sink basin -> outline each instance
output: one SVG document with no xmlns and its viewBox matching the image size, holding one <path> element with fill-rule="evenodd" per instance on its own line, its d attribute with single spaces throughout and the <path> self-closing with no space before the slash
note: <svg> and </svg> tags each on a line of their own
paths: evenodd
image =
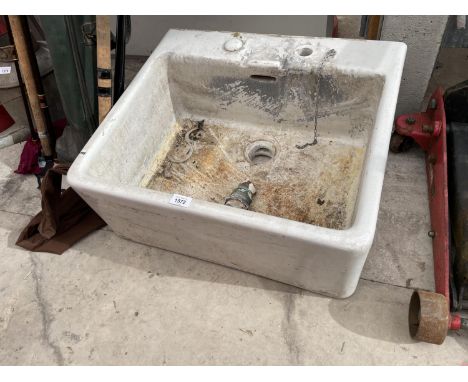
<svg viewBox="0 0 468 382">
<path fill-rule="evenodd" d="M 74 162 L 68 174 L 68 182 L 117 234 L 128 239 L 246 271 L 312 291 L 339 298 L 350 296 L 355 290 L 374 236 L 390 137 L 406 49 L 404 43 L 177 30 L 170 30 Z M 239 184 L 250 181 L 255 190 L 247 210 L 224 204 Z"/>
</svg>

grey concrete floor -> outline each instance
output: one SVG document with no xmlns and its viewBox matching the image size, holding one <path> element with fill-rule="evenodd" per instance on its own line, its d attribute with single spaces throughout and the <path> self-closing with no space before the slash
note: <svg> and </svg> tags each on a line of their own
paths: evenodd
<svg viewBox="0 0 468 382">
<path fill-rule="evenodd" d="M 432 246 L 428 236 L 429 216 L 423 154 L 417 147 L 404 154 L 389 155 L 376 235 L 356 293 L 346 300 L 335 300 L 256 276 L 119 238 L 108 227 L 93 233 L 60 256 L 44 253 L 31 253 L 14 245 L 19 232 L 40 209 L 40 197 L 34 177 L 14 174 L 23 145 L 18 144 L 0 151 L 0 365 L 207 365 L 220 364 L 239 365 L 292 364 L 325 365 L 460 365 L 468 362 L 468 337 L 466 333 L 450 334 L 441 346 L 415 342 L 409 337 L 407 325 L 408 302 L 413 288 L 433 289 Z M 135 73 L 142 60 L 129 64 L 129 74 Z"/>
</svg>

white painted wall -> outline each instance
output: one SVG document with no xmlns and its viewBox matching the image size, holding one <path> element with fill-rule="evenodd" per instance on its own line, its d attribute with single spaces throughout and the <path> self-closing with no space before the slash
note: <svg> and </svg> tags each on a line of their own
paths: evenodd
<svg viewBox="0 0 468 382">
<path fill-rule="evenodd" d="M 275 15 L 269 16 L 187 16 L 179 15 L 177 16 L 132 16 L 132 35 L 127 48 L 127 54 L 132 55 L 141 55 L 148 56 L 158 44 L 160 40 L 170 28 L 207 30 L 248 32 L 255 33 L 278 34 L 322 37 L 326 36 L 328 16 L 279 16 Z M 116 16 L 112 16 L 111 24 L 115 34 Z"/>
</svg>

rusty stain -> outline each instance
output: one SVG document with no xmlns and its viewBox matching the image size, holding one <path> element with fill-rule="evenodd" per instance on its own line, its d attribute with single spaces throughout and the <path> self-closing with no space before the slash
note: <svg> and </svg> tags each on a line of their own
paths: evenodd
<svg viewBox="0 0 468 382">
<path fill-rule="evenodd" d="M 248 179 L 253 182 L 257 190 L 250 209 L 256 212 L 329 228 L 342 229 L 348 227 L 351 222 L 365 149 L 361 147 L 340 143 L 336 139 L 331 144 L 328 139 L 312 147 L 301 150 L 294 148 L 298 138 L 305 137 L 311 133 L 306 129 L 295 132 L 282 132 L 275 128 L 252 129 L 205 124 L 203 137 L 195 143 L 192 156 L 185 163 L 170 163 L 171 152 L 184 142 L 184 138 L 191 125 L 186 122 L 181 122 L 182 128 L 178 127 L 178 134 L 161 165 L 152 177 L 147 187 L 170 193 L 177 193 L 207 201 L 224 204 L 224 199 L 232 190 L 238 184 Z M 245 159 L 244 151 L 248 144 L 261 139 L 268 139 L 275 142 L 277 153 L 273 159 L 260 165 L 253 165 Z M 164 169 L 170 167 L 169 178 Z"/>
</svg>

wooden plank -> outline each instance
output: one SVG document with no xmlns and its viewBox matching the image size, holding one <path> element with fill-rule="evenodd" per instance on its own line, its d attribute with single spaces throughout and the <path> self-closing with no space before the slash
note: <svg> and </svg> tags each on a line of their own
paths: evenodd
<svg viewBox="0 0 468 382">
<path fill-rule="evenodd" d="M 101 123 L 111 108 L 112 96 L 111 98 L 112 90 L 111 68 L 110 29 L 110 16 L 105 16 L 97 15 L 96 18 L 97 53 L 97 71 L 98 101 L 99 123 Z"/>
</svg>

